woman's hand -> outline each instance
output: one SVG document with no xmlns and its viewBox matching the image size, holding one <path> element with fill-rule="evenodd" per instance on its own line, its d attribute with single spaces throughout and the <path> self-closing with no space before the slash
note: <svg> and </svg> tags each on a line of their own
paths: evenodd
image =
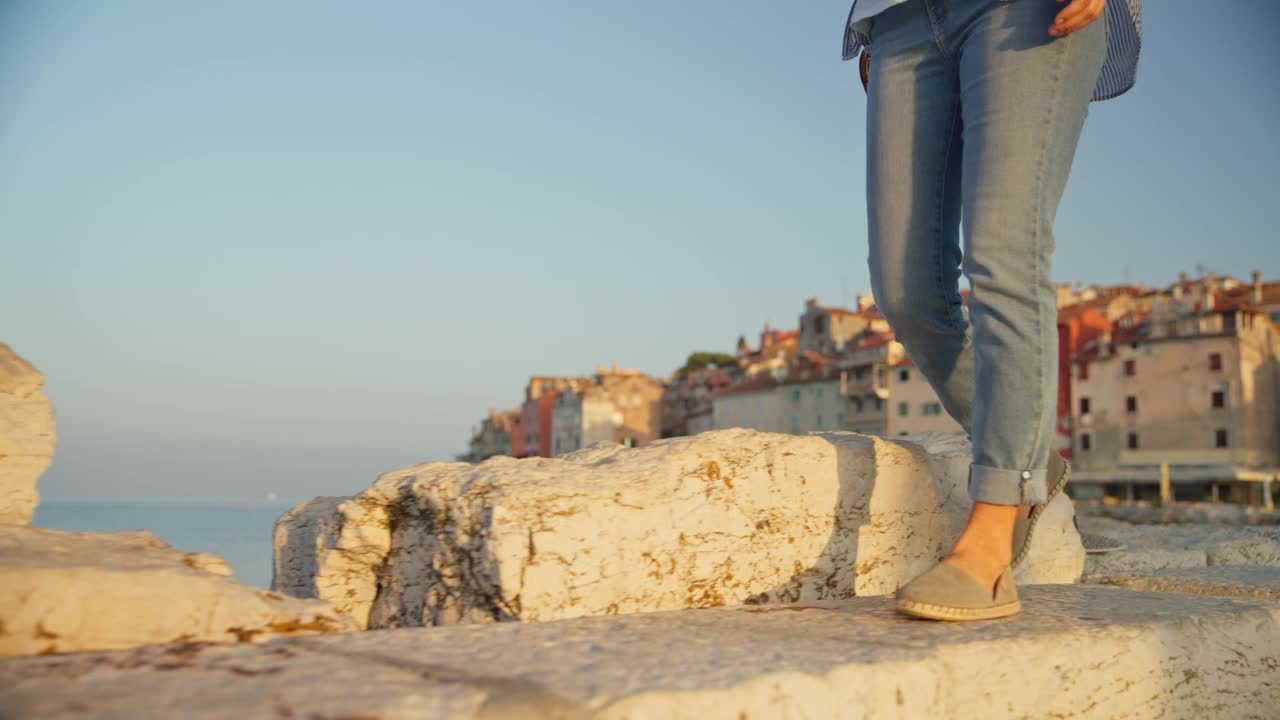
<svg viewBox="0 0 1280 720">
<path fill-rule="evenodd" d="M 1064 36 L 1072 32 L 1082 29 L 1102 15 L 1105 7 L 1105 0 L 1069 0 L 1068 6 L 1059 12 L 1049 30 L 1049 34 L 1056 37 Z M 1060 3 L 1068 1 L 1068 0 L 1056 0 Z"/>
</svg>

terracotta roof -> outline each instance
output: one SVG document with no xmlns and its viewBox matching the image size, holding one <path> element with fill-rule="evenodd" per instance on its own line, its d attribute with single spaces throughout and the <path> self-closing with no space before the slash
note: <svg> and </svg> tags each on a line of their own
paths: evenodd
<svg viewBox="0 0 1280 720">
<path fill-rule="evenodd" d="M 818 382 L 825 382 L 838 381 L 840 376 L 839 371 L 834 369 L 825 369 L 820 371 L 814 371 L 796 375 L 792 375 L 778 384 L 782 386 L 800 385 Z"/>
<path fill-rule="evenodd" d="M 717 397 L 721 396 L 766 391 L 777 387 L 778 383 L 773 377 L 767 375 L 762 377 L 757 377 L 735 385 L 716 391 L 713 395 Z"/>
<path fill-rule="evenodd" d="M 1251 289 L 1249 294 L 1235 295 L 1217 294 L 1212 308 L 1201 311 L 1205 313 L 1211 313 L 1242 310 L 1256 312 L 1265 312 L 1264 308 L 1252 302 Z M 1200 311 L 1200 303 L 1197 303 L 1197 311 Z"/>
<path fill-rule="evenodd" d="M 837 361 L 837 358 L 826 356 L 820 353 L 813 351 L 807 351 L 800 353 L 800 358 L 812 363 L 820 365 L 833 364 Z"/>
<path fill-rule="evenodd" d="M 885 345 L 895 340 L 893 333 L 879 333 L 870 337 L 852 348 L 853 350 L 868 349 Z"/>
</svg>

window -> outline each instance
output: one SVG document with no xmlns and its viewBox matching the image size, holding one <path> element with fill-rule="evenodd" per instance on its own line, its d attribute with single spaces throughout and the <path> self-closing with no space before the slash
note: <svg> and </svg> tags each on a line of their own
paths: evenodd
<svg viewBox="0 0 1280 720">
<path fill-rule="evenodd" d="M 1125 360 L 1124 365 L 1124 376 L 1134 376 L 1136 373 L 1136 361 L 1131 359 L 1129 360 Z"/>
<path fill-rule="evenodd" d="M 1079 411 L 1081 415 L 1085 415 L 1090 413 L 1090 397 L 1081 397 L 1079 401 Z"/>
<path fill-rule="evenodd" d="M 1225 391 L 1221 390 L 1215 390 L 1212 394 L 1212 408 L 1225 408 Z"/>
<path fill-rule="evenodd" d="M 816 387 L 814 391 L 816 399 L 821 399 L 823 396 L 823 387 Z"/>
<path fill-rule="evenodd" d="M 1138 438 L 1138 434 L 1133 432 L 1127 433 L 1127 445 L 1128 449 L 1133 450 L 1138 449 L 1139 445 Z"/>
<path fill-rule="evenodd" d="M 821 316 L 817 316 L 814 321 L 815 331 L 818 334 L 822 334 L 824 325 L 824 318 Z"/>
<path fill-rule="evenodd" d="M 823 419 L 823 415 L 816 415 L 816 428 L 824 428 Z"/>
<path fill-rule="evenodd" d="M 941 405 L 938 403 L 924 403 L 922 407 L 922 414 L 928 416 L 935 416 L 941 414 Z"/>
<path fill-rule="evenodd" d="M 799 428 L 799 421 L 798 416 L 791 416 L 791 432 L 798 432 Z"/>
<path fill-rule="evenodd" d="M 843 427 L 845 423 L 845 412 L 838 412 L 836 418 L 836 423 L 838 427 Z"/>
<path fill-rule="evenodd" d="M 874 400 L 874 406 L 876 411 L 882 411 L 884 403 L 882 398 L 876 397 Z"/>
<path fill-rule="evenodd" d="M 898 415 L 904 417 L 909 414 L 909 404 L 906 402 L 900 402 L 898 405 Z"/>
<path fill-rule="evenodd" d="M 1224 428 L 1220 428 L 1215 431 L 1215 447 L 1223 448 L 1228 446 L 1228 439 L 1227 430 Z"/>
<path fill-rule="evenodd" d="M 1126 412 L 1132 414 L 1137 413 L 1137 406 L 1138 402 L 1137 397 L 1133 395 L 1126 396 Z"/>
<path fill-rule="evenodd" d="M 1082 451 L 1090 451 L 1092 444 L 1091 440 L 1092 440 L 1090 433 L 1084 433 L 1080 435 L 1080 446 Z"/>
<path fill-rule="evenodd" d="M 1209 371 L 1222 371 L 1222 357 L 1221 353 L 1211 353 L 1209 356 Z"/>
<path fill-rule="evenodd" d="M 1223 318 L 1224 330 L 1229 331 L 1234 331 L 1236 328 L 1236 312 L 1223 313 Z"/>
<path fill-rule="evenodd" d="M 860 398 L 853 398 L 854 412 L 857 414 L 861 414 L 863 411 L 863 400 Z"/>
<path fill-rule="evenodd" d="M 909 381 L 910 377 L 910 371 L 906 369 L 902 369 L 899 373 L 899 379 L 901 382 L 905 382 Z"/>
<path fill-rule="evenodd" d="M 1078 380 L 1087 380 L 1089 376 L 1088 369 L 1089 371 L 1089 364 L 1086 362 L 1079 363 L 1078 376 Z"/>
<path fill-rule="evenodd" d="M 791 390 L 791 400 L 794 402 L 799 402 L 801 398 L 801 392 L 799 388 Z"/>
</svg>

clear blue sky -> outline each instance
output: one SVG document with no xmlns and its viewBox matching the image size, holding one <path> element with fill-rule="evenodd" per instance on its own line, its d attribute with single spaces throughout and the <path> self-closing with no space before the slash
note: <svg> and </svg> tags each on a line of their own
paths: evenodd
<svg viewBox="0 0 1280 720">
<path fill-rule="evenodd" d="M 693 349 L 725 350 L 766 323 L 792 327 L 807 295 L 838 303 L 867 288 L 863 168 L 864 100 L 854 66 L 837 58 L 847 0 L 588 2 L 12 2 L 0 4 L 0 337 L 44 371 L 58 412 L 61 446 L 40 487 L 47 496 L 230 496 L 344 494 L 366 487 L 377 473 L 421 461 L 451 459 L 488 407 L 515 404 L 530 373 L 579 374 L 607 361 L 666 375 Z M 1136 90 L 1094 107 L 1059 218 L 1055 276 L 1062 281 L 1163 283 L 1195 267 L 1246 277 L 1254 268 L 1280 280 L 1275 212 L 1280 198 L 1279 6 L 1272 0 L 1147 2 L 1145 46 Z"/>
</svg>

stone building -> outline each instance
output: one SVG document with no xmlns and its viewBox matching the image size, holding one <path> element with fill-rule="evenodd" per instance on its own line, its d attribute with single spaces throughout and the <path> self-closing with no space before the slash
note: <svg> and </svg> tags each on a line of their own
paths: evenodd
<svg viewBox="0 0 1280 720">
<path fill-rule="evenodd" d="M 601 364 L 592 378 L 580 380 L 559 391 L 552 402 L 549 445 L 551 455 L 560 455 L 601 442 L 616 442 L 630 447 L 645 444 L 659 437 L 663 386 L 661 382 L 633 369 L 620 369 L 616 364 L 611 370 Z"/>
<path fill-rule="evenodd" d="M 744 376 L 751 377 L 765 373 L 778 377 L 784 374 L 799 355 L 799 332 L 795 330 L 773 330 L 767 322 L 759 337 L 759 345 L 754 349 L 739 345 L 736 359 L 738 368 Z"/>
<path fill-rule="evenodd" d="M 533 376 L 526 387 L 521 422 L 523 433 L 522 451 L 515 457 L 528 457 L 532 456 L 551 457 L 553 452 L 552 414 L 557 396 L 564 391 L 584 387 L 590 382 L 587 378 L 576 378 L 545 376 Z"/>
<path fill-rule="evenodd" d="M 905 357 L 903 346 L 895 340 L 892 334 L 887 332 L 867 336 L 860 342 L 847 349 L 840 367 L 844 374 L 842 393 L 849 399 L 849 407 L 846 413 L 846 429 L 856 432 L 880 435 L 888 434 L 889 428 L 890 369 Z"/>
<path fill-rule="evenodd" d="M 927 432 L 961 433 L 963 429 L 959 423 L 946 413 L 937 395 L 928 381 L 909 358 L 904 357 L 886 368 L 884 386 L 887 390 L 888 400 L 885 410 L 885 426 L 882 435 L 906 435 Z"/>
<path fill-rule="evenodd" d="M 553 436 L 552 451 L 553 456 L 562 455 L 597 443 L 614 441 L 615 429 L 620 422 L 620 416 L 606 390 L 599 385 L 591 385 L 583 388 L 565 391 L 558 394 L 553 404 L 552 417 Z"/>
<path fill-rule="evenodd" d="M 840 372 L 833 367 L 808 373 L 800 373 L 779 384 L 777 391 L 779 395 L 777 405 L 781 416 L 780 423 L 784 431 L 792 433 L 805 433 L 815 431 L 844 430 L 850 401 L 841 392 Z"/>
<path fill-rule="evenodd" d="M 1140 298 L 1145 289 L 1122 286 L 1113 288 L 1096 287 L 1078 290 L 1068 295 L 1072 304 L 1059 308 L 1057 324 L 1058 336 L 1058 375 L 1055 428 L 1053 448 L 1067 457 L 1071 457 L 1073 431 L 1071 405 L 1073 375 L 1071 371 L 1071 360 L 1087 344 L 1095 341 L 1103 334 L 1109 332 L 1114 322 L 1127 313 L 1149 304 Z M 1058 295 L 1063 296 L 1061 286 Z"/>
<path fill-rule="evenodd" d="M 751 428 L 771 432 L 785 432 L 780 420 L 778 380 L 766 373 L 717 392 L 713 397 L 712 429 Z"/>
<path fill-rule="evenodd" d="M 523 410 L 516 410 L 498 413 L 491 407 L 488 415 L 473 432 L 469 445 L 469 452 L 459 459 L 471 462 L 480 462 L 491 457 L 512 454 L 511 440 L 514 428 L 519 433 L 519 420 Z"/>
<path fill-rule="evenodd" d="M 847 344 L 866 333 L 889 332 L 888 322 L 875 311 L 872 296 L 868 293 L 858 294 L 858 309 L 854 310 L 820 305 L 817 297 L 806 299 L 805 308 L 799 319 L 799 337 L 798 348 L 800 353 L 814 352 L 826 355 L 835 355 L 843 351 Z"/>
<path fill-rule="evenodd" d="M 1228 487 L 1236 499 L 1253 499 L 1263 490 L 1257 482 L 1275 477 L 1280 463 L 1280 334 L 1262 305 L 1259 279 L 1247 293 L 1240 290 L 1240 284 L 1212 278 L 1193 282 L 1184 278 L 1168 292 L 1151 298 L 1148 311 L 1125 314 L 1106 332 L 1086 344 L 1073 359 L 1071 401 L 1075 479 L 1100 483 L 1152 482 L 1161 463 L 1169 463 L 1172 479 L 1187 500 L 1217 494 L 1218 486 Z M 1240 483 L 1254 483 L 1253 489 Z"/>
<path fill-rule="evenodd" d="M 660 438 L 692 435 L 712 429 L 713 399 L 715 393 L 732 385 L 742 375 L 737 365 L 723 368 L 715 367 L 701 368 L 676 374 L 665 387 L 660 402 Z"/>
</svg>

